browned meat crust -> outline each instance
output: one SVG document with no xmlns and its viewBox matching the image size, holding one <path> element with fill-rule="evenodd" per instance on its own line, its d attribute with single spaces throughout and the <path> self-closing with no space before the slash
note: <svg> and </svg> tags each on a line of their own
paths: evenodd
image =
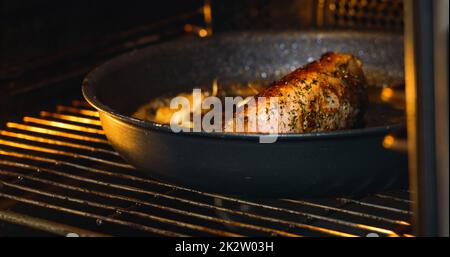
<svg viewBox="0 0 450 257">
<path fill-rule="evenodd" d="M 251 106 L 243 111 L 246 122 L 245 132 L 269 133 L 274 131 L 274 127 L 267 120 L 276 116 L 278 133 L 297 133 L 327 131 L 354 127 L 362 119 L 367 103 L 367 95 L 366 80 L 362 70 L 362 64 L 360 60 L 349 54 L 337 53 L 326 53 L 320 59 L 294 71 L 271 85 L 256 97 L 266 97 L 266 104 L 261 108 L 254 107 L 257 114 L 257 119 L 247 119 Z M 274 113 L 269 106 L 269 97 L 278 97 L 278 108 Z M 272 116 L 266 114 L 272 111 Z M 251 123 L 256 121 L 256 125 Z"/>
</svg>

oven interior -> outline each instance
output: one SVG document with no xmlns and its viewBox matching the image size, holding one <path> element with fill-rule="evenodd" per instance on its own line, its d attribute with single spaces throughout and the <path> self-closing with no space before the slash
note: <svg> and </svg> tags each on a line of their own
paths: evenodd
<svg viewBox="0 0 450 257">
<path fill-rule="evenodd" d="M 404 33 L 403 1 L 288 0 L 284 1 L 165 1 L 157 6 L 151 3 L 114 1 L 110 4 L 81 1 L 67 5 L 53 0 L 25 3 L 3 0 L 0 14 L 2 21 L 0 27 L 4 39 L 0 53 L 0 236 L 274 236 L 417 236 L 413 191 L 410 187 L 353 198 L 339 196 L 322 199 L 247 199 L 201 191 L 148 178 L 123 161 L 108 143 L 101 128 L 97 112 L 81 98 L 80 86 L 84 75 L 94 67 L 119 54 L 183 37 L 209 37 L 221 32 L 243 30 L 381 30 L 393 33 Z"/>
</svg>

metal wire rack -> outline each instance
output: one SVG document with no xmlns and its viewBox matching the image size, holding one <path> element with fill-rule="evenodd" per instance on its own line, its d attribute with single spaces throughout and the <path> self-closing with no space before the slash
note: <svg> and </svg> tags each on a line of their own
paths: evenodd
<svg viewBox="0 0 450 257">
<path fill-rule="evenodd" d="M 21 120 L 6 123 L 0 130 L 0 227 L 5 231 L 7 227 L 12 226 L 26 229 L 27 233 L 42 235 L 111 236 L 127 235 L 140 236 L 344 236 L 410 236 L 411 230 L 410 220 L 412 214 L 409 209 L 408 191 L 387 192 L 356 199 L 341 198 L 306 200 L 296 199 L 250 200 L 200 191 L 151 179 L 145 176 L 123 161 L 109 144 L 100 125 L 97 112 L 84 101 L 75 100 L 65 105 L 58 105 L 52 110 L 41 111 L 36 116 L 26 116 Z"/>
</svg>

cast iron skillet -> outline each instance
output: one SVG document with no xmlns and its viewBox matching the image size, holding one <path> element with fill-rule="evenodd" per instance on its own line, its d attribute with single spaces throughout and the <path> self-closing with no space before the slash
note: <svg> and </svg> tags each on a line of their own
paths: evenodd
<svg viewBox="0 0 450 257">
<path fill-rule="evenodd" d="M 267 32 L 246 32 L 219 35 L 206 39 L 187 38 L 128 53 L 105 63 L 88 74 L 83 83 L 83 94 L 87 101 L 99 110 L 101 122 L 108 139 L 121 156 L 139 170 L 155 178 L 202 190 L 235 195 L 258 197 L 314 197 L 332 195 L 351 195 L 367 193 L 399 186 L 404 182 L 406 175 L 406 155 L 386 150 L 382 147 L 382 136 L 404 129 L 404 124 L 398 119 L 391 120 L 386 113 L 368 114 L 366 126 L 359 128 L 323 133 L 293 134 L 280 135 L 277 142 L 272 144 L 259 144 L 257 135 L 214 133 L 173 133 L 168 126 L 129 117 L 139 106 L 158 96 L 190 90 L 195 86 L 210 85 L 213 79 L 218 78 L 221 83 L 252 81 L 264 79 L 274 80 L 328 51 L 337 51 L 350 53 L 362 59 L 367 75 L 373 84 L 393 83 L 403 80 L 403 37 L 392 34 L 371 33 Z"/>
</svg>

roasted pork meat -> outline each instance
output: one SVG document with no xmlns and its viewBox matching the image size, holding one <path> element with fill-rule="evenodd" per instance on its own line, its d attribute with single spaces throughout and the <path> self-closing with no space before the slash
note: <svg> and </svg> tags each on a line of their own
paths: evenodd
<svg viewBox="0 0 450 257">
<path fill-rule="evenodd" d="M 351 54 L 337 53 L 326 53 L 320 59 L 294 71 L 275 82 L 255 97 L 257 104 L 247 106 L 236 113 L 234 119 L 227 121 L 227 126 L 230 127 L 230 123 L 235 121 L 239 115 L 243 116 L 245 121 L 244 131 L 239 131 L 235 124 L 231 125 L 236 132 L 272 133 L 300 133 L 328 131 L 355 127 L 362 120 L 367 104 L 367 89 L 366 80 L 362 68 L 362 62 Z M 277 99 L 276 108 L 270 105 L 270 97 Z M 250 114 L 256 114 L 256 118 L 251 117 L 250 118 Z"/>
</svg>

